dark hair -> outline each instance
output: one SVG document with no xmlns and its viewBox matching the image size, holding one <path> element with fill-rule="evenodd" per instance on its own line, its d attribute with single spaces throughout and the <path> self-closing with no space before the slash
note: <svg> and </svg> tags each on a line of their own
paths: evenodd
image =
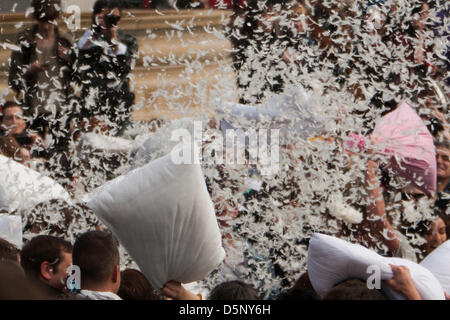
<svg viewBox="0 0 450 320">
<path fill-rule="evenodd" d="M 61 1 L 59 0 L 32 0 L 31 6 L 32 6 L 33 10 L 34 8 L 33 15 L 37 21 L 48 21 L 53 20 L 58 18 L 61 10 Z"/>
<path fill-rule="evenodd" d="M 440 218 L 443 220 L 447 228 L 447 221 L 445 215 L 439 212 L 438 208 L 437 210 L 437 214 L 435 214 L 430 218 L 421 220 L 414 226 L 409 228 L 410 233 L 411 232 L 417 233 L 422 237 L 428 234 L 431 234 L 433 230 L 432 229 L 431 227 L 433 222 Z"/>
<path fill-rule="evenodd" d="M 377 289 L 369 289 L 364 281 L 357 279 L 349 279 L 340 283 L 334 287 L 324 296 L 323 300 L 386 300 L 385 296 Z"/>
<path fill-rule="evenodd" d="M 253 287 L 243 282 L 238 280 L 230 281 L 218 285 L 210 292 L 208 300 L 259 300 L 258 294 L 257 290 Z"/>
<path fill-rule="evenodd" d="M 159 300 L 158 296 L 155 292 L 149 281 L 147 279 L 140 271 L 133 269 L 127 269 L 121 272 L 121 278 L 120 287 L 117 294 L 124 300 Z"/>
<path fill-rule="evenodd" d="M 38 287 L 34 283 L 27 280 L 23 271 L 18 264 L 10 261 L 0 261 L 0 300 L 21 300 L 52 299 L 53 297 L 49 296 L 45 293 Z"/>
<path fill-rule="evenodd" d="M 9 158 L 14 158 L 19 150 L 20 146 L 17 141 L 14 137 L 2 136 L 3 134 L 3 130 L 0 130 L 0 154 L 5 156 Z"/>
<path fill-rule="evenodd" d="M 111 233 L 102 231 L 94 230 L 96 231 L 89 231 L 81 235 L 76 241 L 73 248 L 73 264 L 79 266 L 82 275 L 81 282 L 82 288 L 89 284 L 101 284 L 108 280 L 112 273 L 114 267 L 120 263 L 120 257 L 117 242 Z"/>
<path fill-rule="evenodd" d="M 22 105 L 21 104 L 14 101 L 6 101 L 1 107 L 0 109 L 2 113 L 3 113 L 5 109 L 16 106 L 22 107 Z"/>
<path fill-rule="evenodd" d="M 20 251 L 17 247 L 6 240 L 2 238 L 0 238 L 0 261 L 9 260 L 9 261 L 18 262 L 18 255 L 20 255 Z"/>
<path fill-rule="evenodd" d="M 108 9 L 118 8 L 121 14 L 122 12 L 122 7 L 123 7 L 121 2 L 116 0 L 97 0 L 94 4 L 93 8 L 92 23 L 94 25 L 96 25 L 95 16 L 101 12 L 104 8 L 110 8 Z"/>
<path fill-rule="evenodd" d="M 41 264 L 46 261 L 50 263 L 54 268 L 56 273 L 59 265 L 63 258 L 62 252 L 71 253 L 72 251 L 72 245 L 67 241 L 62 238 L 48 235 L 38 235 L 26 243 L 23 247 L 21 253 L 21 264 L 27 276 L 39 280 Z"/>
<path fill-rule="evenodd" d="M 94 3 L 93 10 L 93 17 L 101 12 L 103 8 L 107 8 L 107 0 L 98 0 Z"/>
<path fill-rule="evenodd" d="M 314 291 L 314 289 L 309 278 L 308 271 L 305 271 L 299 278 L 294 285 L 293 288 L 298 289 L 305 289 Z"/>
<path fill-rule="evenodd" d="M 445 149 L 450 149 L 450 141 L 447 139 L 434 139 L 434 144 L 436 148 L 438 147 L 447 148 Z"/>
<path fill-rule="evenodd" d="M 433 222 L 440 218 L 442 219 L 446 227 L 446 231 L 447 237 L 449 234 L 449 228 L 448 219 L 445 213 L 445 210 L 442 210 L 439 206 L 435 205 L 433 214 L 431 216 L 423 217 L 420 220 L 411 222 L 406 220 L 402 216 L 402 221 L 401 230 L 402 234 L 408 238 L 408 235 L 418 235 L 423 238 L 427 235 L 431 235 L 433 231 L 432 226 Z M 427 242 L 420 244 L 415 244 L 415 242 L 409 242 L 415 250 L 418 261 L 420 261 L 424 259 L 427 253 L 425 249 L 426 249 Z"/>
<path fill-rule="evenodd" d="M 282 291 L 277 298 L 277 300 L 305 300 L 303 301 L 319 300 L 319 297 L 316 292 L 310 289 L 299 288 L 295 288 L 295 287 L 290 289 Z"/>
</svg>

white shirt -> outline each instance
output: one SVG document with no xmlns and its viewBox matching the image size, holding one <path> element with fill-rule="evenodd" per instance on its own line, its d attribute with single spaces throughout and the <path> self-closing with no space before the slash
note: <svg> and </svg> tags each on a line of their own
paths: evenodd
<svg viewBox="0 0 450 320">
<path fill-rule="evenodd" d="M 81 290 L 77 295 L 77 297 L 82 298 L 87 298 L 91 300 L 122 300 L 119 296 L 111 292 L 103 292 L 87 290 Z"/>
<path fill-rule="evenodd" d="M 91 43 L 85 48 L 83 48 L 86 43 L 89 39 L 93 40 L 93 33 L 91 29 L 89 27 L 83 35 L 78 42 L 78 48 L 81 49 L 89 49 L 93 47 L 101 45 L 100 44 L 100 42 L 96 41 L 91 41 Z M 107 53 L 111 55 L 125 55 L 127 50 L 127 46 L 123 43 L 119 42 L 118 46 L 118 50 L 115 54 L 111 47 L 108 49 Z"/>
</svg>

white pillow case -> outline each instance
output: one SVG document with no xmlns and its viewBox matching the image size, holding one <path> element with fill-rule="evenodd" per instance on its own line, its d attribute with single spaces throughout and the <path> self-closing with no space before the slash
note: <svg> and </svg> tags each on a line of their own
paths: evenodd
<svg viewBox="0 0 450 320">
<path fill-rule="evenodd" d="M 0 210 L 6 210 L 11 212 L 17 209 L 23 210 L 31 208 L 40 203 L 54 199 L 61 199 L 66 201 L 70 204 L 72 204 L 71 198 L 69 194 L 62 186 L 52 179 L 37 172 L 7 157 L 0 155 Z"/>
<path fill-rule="evenodd" d="M 446 293 L 450 294 L 450 239 L 430 253 L 420 264 L 422 266 L 428 269 L 440 282 L 444 289 Z"/>
<path fill-rule="evenodd" d="M 185 283 L 201 280 L 222 262 L 225 255 L 213 205 L 208 193 L 200 165 L 196 164 L 173 164 L 170 153 L 106 184 L 85 197 L 87 204 L 114 234 L 132 257 L 151 283 L 153 287 L 159 289 L 170 279 Z"/>
<path fill-rule="evenodd" d="M 21 216 L 10 215 L 4 214 L 0 214 L 0 238 L 4 239 L 13 244 L 18 248 L 21 249 L 23 244 L 22 229 L 22 223 Z"/>
<path fill-rule="evenodd" d="M 323 296 L 338 283 L 351 278 L 356 278 L 366 281 L 371 274 L 368 270 L 368 266 L 375 266 L 379 267 L 381 280 L 388 280 L 392 278 L 393 274 L 389 264 L 406 266 L 410 269 L 411 276 L 417 289 L 424 300 L 445 300 L 444 290 L 436 277 L 429 271 L 420 265 L 405 259 L 383 257 L 376 253 L 360 245 L 350 243 L 344 240 L 322 234 L 315 233 L 312 238 L 309 245 L 307 261 L 308 275 L 315 290 L 319 295 Z M 403 300 L 406 298 L 401 294 L 392 290 L 382 282 L 381 286 L 389 299 L 398 300 Z"/>
</svg>

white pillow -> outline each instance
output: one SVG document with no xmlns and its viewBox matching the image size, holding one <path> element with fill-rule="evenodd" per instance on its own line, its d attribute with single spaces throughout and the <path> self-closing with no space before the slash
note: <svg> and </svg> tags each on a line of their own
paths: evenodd
<svg viewBox="0 0 450 320">
<path fill-rule="evenodd" d="M 67 191 L 60 185 L 49 177 L 44 176 L 37 172 L 7 157 L 0 155 L 0 210 L 6 210 L 11 212 L 17 209 L 24 210 L 29 209 L 42 202 L 54 199 L 61 199 L 66 201 L 70 204 L 72 204 L 71 198 Z"/>
<path fill-rule="evenodd" d="M 151 283 L 153 287 L 159 289 L 170 279 L 185 283 L 201 280 L 220 264 L 225 255 L 213 205 L 208 193 L 200 165 L 183 164 L 177 165 L 172 162 L 170 153 L 106 184 L 85 197 L 87 204 L 114 234 L 132 257 Z"/>
<path fill-rule="evenodd" d="M 445 300 L 444 291 L 438 280 L 434 277 L 432 273 L 423 267 L 415 263 L 408 260 L 397 258 L 389 258 L 383 257 L 372 251 L 360 245 L 350 243 L 344 240 L 322 234 L 315 233 L 312 238 L 309 245 L 307 261 L 308 274 L 313 287 L 318 294 L 323 296 L 338 283 L 353 278 L 357 278 L 365 281 L 373 274 L 367 269 L 371 266 L 379 267 L 381 280 L 388 280 L 392 278 L 393 274 L 389 264 L 406 266 L 410 269 L 411 276 L 417 289 L 424 300 Z M 389 299 L 398 300 L 405 300 L 403 295 L 390 289 L 390 287 L 381 282 L 381 287 Z"/>
<path fill-rule="evenodd" d="M 450 295 L 450 239 L 430 253 L 420 264 L 422 266 L 426 268 L 432 272 L 434 276 L 438 279 L 446 292 Z"/>
<path fill-rule="evenodd" d="M 22 233 L 22 223 L 21 216 L 10 215 L 4 214 L 0 214 L 0 238 L 4 239 L 13 244 L 18 248 L 21 249 L 23 240 Z"/>
</svg>

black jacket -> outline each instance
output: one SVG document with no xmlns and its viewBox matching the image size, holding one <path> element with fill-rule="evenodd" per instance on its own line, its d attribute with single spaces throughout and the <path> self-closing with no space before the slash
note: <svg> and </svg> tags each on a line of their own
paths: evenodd
<svg viewBox="0 0 450 320">
<path fill-rule="evenodd" d="M 19 33 L 17 39 L 16 44 L 20 49 L 12 51 L 9 75 L 9 84 L 14 91 L 19 95 L 20 93 L 24 93 L 24 101 L 25 105 L 30 105 L 30 92 L 35 89 L 36 81 L 37 80 L 36 75 L 32 76 L 27 76 L 26 71 L 27 69 L 32 62 L 31 60 L 36 50 L 36 43 L 35 38 L 38 31 L 38 25 L 36 24 L 31 27 Z M 69 61 L 66 61 L 60 58 L 57 59 L 60 72 L 62 85 L 65 90 L 66 96 L 69 99 L 71 92 L 70 82 L 72 78 L 73 71 L 72 67 L 75 57 L 73 50 L 69 56 Z M 72 44 L 68 37 L 59 32 L 58 28 L 55 29 L 56 35 L 57 46 L 55 46 L 55 55 L 57 56 L 56 50 L 58 46 L 61 46 L 71 50 Z"/>
<path fill-rule="evenodd" d="M 131 117 L 131 107 L 134 103 L 135 96 L 130 89 L 129 76 L 131 74 L 137 54 L 138 47 L 136 39 L 132 36 L 127 34 L 119 33 L 119 40 L 128 46 L 125 55 L 113 55 L 108 52 L 109 46 L 106 40 L 101 42 L 104 46 L 97 45 L 91 48 L 85 49 L 78 49 L 76 68 L 77 80 L 82 86 L 80 100 L 81 110 L 80 114 L 81 118 L 87 118 L 98 115 L 107 115 L 109 121 L 116 123 L 120 125 Z M 94 95 L 90 94 L 94 91 Z"/>
</svg>

